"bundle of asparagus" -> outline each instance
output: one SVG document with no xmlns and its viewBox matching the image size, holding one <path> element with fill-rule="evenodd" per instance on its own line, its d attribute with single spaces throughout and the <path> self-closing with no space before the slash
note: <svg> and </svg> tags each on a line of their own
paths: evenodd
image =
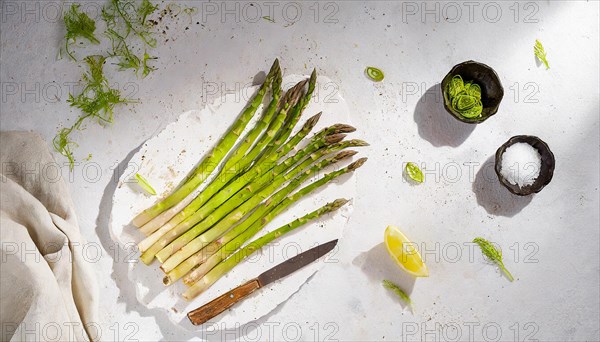
<svg viewBox="0 0 600 342">
<path fill-rule="evenodd" d="M 343 206 L 348 200 L 339 199 L 324 206 L 247 244 L 258 233 L 272 220 L 297 201 L 336 178 L 359 168 L 367 159 L 362 158 L 345 167 L 329 173 L 299 190 L 300 186 L 316 173 L 356 154 L 350 147 L 367 146 L 363 140 L 345 140 L 346 134 L 355 131 L 353 127 L 343 124 L 329 126 L 316 133 L 302 148 L 289 155 L 310 133 L 321 117 L 321 113 L 314 115 L 292 136 L 294 129 L 313 94 L 316 82 L 316 72 L 284 93 L 281 87 L 282 75 L 278 60 L 275 60 L 265 80 L 242 113 L 221 139 L 189 175 L 182 185 L 165 198 L 136 216 L 132 222 L 147 236 L 138 245 L 143 263 L 150 264 L 155 258 L 163 264 L 159 267 L 166 273 L 163 282 L 167 286 L 182 278 L 184 283 L 190 287 L 182 296 L 189 300 L 200 294 L 249 255 L 266 244 L 283 235 Z M 257 123 L 241 138 L 242 133 L 256 114 L 270 88 L 271 99 Z M 202 186 L 213 172 L 217 175 L 200 190 Z"/>
</svg>

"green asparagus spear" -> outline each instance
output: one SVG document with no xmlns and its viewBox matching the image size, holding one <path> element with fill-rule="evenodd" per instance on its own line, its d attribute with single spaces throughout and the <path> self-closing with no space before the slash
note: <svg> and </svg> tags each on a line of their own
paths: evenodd
<svg viewBox="0 0 600 342">
<path fill-rule="evenodd" d="M 235 176 L 237 169 L 245 165 L 245 154 L 255 142 L 270 123 L 278 105 L 280 91 L 281 75 L 279 70 L 273 83 L 273 99 L 267 108 L 259 123 L 252 128 L 245 137 L 240 145 L 235 147 L 226 159 L 225 164 L 219 173 L 203 191 L 197 194 L 192 193 L 178 204 L 162 213 L 144 225 L 140 229 L 144 234 L 149 235 L 163 226 L 173 220 L 170 224 L 181 222 L 182 219 L 192 214 L 202 206 L 214 193 Z M 300 92 L 305 83 L 301 82 L 286 95 L 286 99 L 295 102 Z"/>
<path fill-rule="evenodd" d="M 195 169 L 191 176 L 184 184 L 163 200 L 139 214 L 132 221 L 135 226 L 140 227 L 164 211 L 175 205 L 192 192 L 213 172 L 211 166 L 218 165 L 233 146 L 249 122 L 256 112 L 272 80 L 275 76 L 279 69 L 279 61 L 276 59 L 265 81 L 251 102 L 246 108 L 238 119 L 225 135 L 221 139 L 217 145 L 208 153 Z"/>
<path fill-rule="evenodd" d="M 210 230 L 191 241 L 176 253 L 178 258 L 172 263 L 169 263 L 169 267 L 178 261 L 181 262 L 201 249 L 205 245 L 211 242 L 226 232 L 231 227 L 231 222 L 217 225 Z M 288 191 L 283 189 L 257 208 L 254 212 L 245 219 L 241 230 L 243 230 L 266 214 L 281 201 L 306 178 L 301 175 L 293 181 L 286 187 Z M 352 171 L 363 165 L 367 158 L 362 158 L 346 167 L 328 174 L 299 191 L 300 194 L 306 194 L 323 185 L 335 178 Z"/>
<path fill-rule="evenodd" d="M 293 105 L 291 101 L 286 108 L 284 107 L 285 111 L 281 111 L 286 115 L 279 115 L 276 119 L 274 129 L 268 131 L 269 134 L 266 134 L 266 138 L 256 145 L 245 157 L 247 159 L 247 163 L 245 165 L 244 171 L 248 170 L 251 166 L 252 162 L 256 162 L 258 157 L 274 139 L 280 130 L 285 129 L 286 118 L 290 115 L 289 111 L 290 109 L 289 105 Z M 302 86 L 303 88 L 307 81 L 303 81 Z M 294 104 L 298 104 L 296 100 Z M 297 143 L 293 145 L 295 147 Z M 318 117 L 316 120 L 318 121 Z"/>
<path fill-rule="evenodd" d="M 208 203 L 190 216 L 189 212 L 180 212 L 166 224 L 147 238 L 138 244 L 140 251 L 145 252 L 163 236 L 175 227 L 182 232 L 178 233 L 171 233 L 172 240 L 203 219 L 226 200 L 257 177 L 270 171 L 271 167 L 265 167 L 265 165 L 257 165 L 236 180 L 230 183 L 223 189 Z M 351 126 L 341 124 L 337 124 L 324 129 L 313 138 L 308 146 L 280 164 L 284 168 L 274 173 L 278 174 L 299 161 L 305 156 L 316 149 L 335 141 L 334 135 L 346 132 L 353 132 L 355 129 Z M 320 115 L 315 115 L 307 121 L 302 130 L 306 135 L 312 129 L 319 119 Z M 154 255 L 158 250 L 154 249 L 156 252 L 143 254 L 145 264 L 151 261 Z"/>
<path fill-rule="evenodd" d="M 310 77 L 308 90 L 304 97 L 297 103 L 286 120 L 285 128 L 281 130 L 262 153 L 257 162 L 259 163 L 267 159 L 276 152 L 278 156 L 286 155 L 291 149 L 288 144 L 281 146 L 287 139 L 290 135 L 293 129 L 300 118 L 301 115 L 311 98 L 315 88 L 317 76 L 315 68 Z"/>
<path fill-rule="evenodd" d="M 216 222 L 215 218 L 227 213 L 224 211 L 231 206 L 227 206 L 217 215 L 210 217 L 210 215 L 200 218 L 196 217 L 204 214 L 201 212 L 195 212 L 199 215 L 193 215 L 173 228 L 168 231 L 163 235 L 146 250 L 142 254 L 141 259 L 144 263 L 149 264 L 157 253 L 171 242 L 190 229 L 197 223 L 196 228 L 203 231 L 211 227 Z M 344 137 L 342 134 L 331 134 L 333 135 L 317 136 L 305 148 L 301 150 L 294 156 L 281 163 L 286 165 L 286 167 L 297 163 L 305 156 L 325 146 L 337 143 Z M 255 177 L 248 177 L 248 183 L 241 184 L 245 182 L 234 182 L 228 188 L 232 186 L 236 186 L 238 190 L 249 183 Z M 261 174 L 261 165 L 256 165 L 249 173 Z"/>
<path fill-rule="evenodd" d="M 318 160 L 324 156 L 329 155 L 327 154 L 338 152 L 346 148 L 350 147 L 354 147 L 367 146 L 368 144 L 361 140 L 350 140 L 348 141 L 343 141 L 323 149 L 321 149 L 316 152 L 312 154 L 303 161 L 304 166 L 301 167 L 304 168 L 311 164 L 314 161 Z M 265 174 L 258 180 L 259 184 L 266 184 L 271 182 L 272 178 L 270 174 Z M 211 247 L 204 248 L 202 253 L 199 252 L 203 258 L 210 256 Z M 252 184 L 244 189 L 253 189 L 261 187 L 261 185 L 257 185 L 254 181 Z M 249 195 L 251 193 L 248 191 L 238 193 L 238 197 L 239 196 Z M 202 259 L 197 259 L 197 262 L 193 262 L 193 265 L 202 263 Z M 355 153 L 352 151 L 347 151 L 349 157 Z M 185 261 L 189 263 L 191 258 Z"/>
<path fill-rule="evenodd" d="M 268 198 L 268 202 L 280 202 L 286 195 L 304 182 L 308 177 L 332 163 L 337 161 L 335 157 L 320 161 L 307 170 L 304 170 L 298 167 L 289 173 L 278 178 L 262 190 L 255 193 L 254 189 L 246 189 L 245 191 L 254 193 L 250 199 L 239 205 L 235 198 L 227 204 L 227 202 L 209 216 L 205 221 L 208 221 L 210 225 L 206 224 L 200 224 L 189 230 L 159 252 L 156 256 L 159 261 L 163 262 L 162 269 L 167 272 L 191 255 L 203 247 L 203 243 L 209 243 L 219 236 L 255 208 L 263 201 Z M 296 176 L 299 175 L 291 181 L 287 186 L 273 194 L 282 184 Z M 230 213 L 218 222 L 218 216 L 223 217 L 222 212 Z M 212 219 L 212 216 L 217 216 L 217 219 Z M 211 228 L 208 232 L 206 228 Z"/>
<path fill-rule="evenodd" d="M 147 250 L 163 236 L 172 229 L 176 228 L 184 231 L 190 228 L 195 224 L 201 221 L 209 214 L 228 199 L 234 194 L 233 190 L 237 191 L 248 183 L 254 176 L 252 177 L 245 177 L 246 182 L 237 181 L 227 185 L 211 199 L 200 208 L 196 207 L 197 198 L 173 217 L 156 231 L 152 232 L 152 234 L 138 244 L 138 247 L 141 252 L 145 252 Z M 320 116 L 316 115 L 307 121 L 305 128 L 311 129 L 317 122 Z M 290 166 L 286 162 L 283 169 L 280 168 L 278 173 L 285 171 Z M 145 226 L 140 229 L 144 232 Z M 147 254 L 143 257 L 148 258 Z"/>
<path fill-rule="evenodd" d="M 170 210 L 176 209 L 176 212 L 170 217 L 168 222 L 157 222 L 153 225 L 149 225 L 154 222 L 156 218 L 145 225 L 140 230 L 147 235 L 153 234 L 139 245 L 140 250 L 144 251 L 152 244 L 158 240 L 164 233 L 168 231 L 196 212 L 200 208 L 204 206 L 205 196 L 198 196 L 182 207 L 178 208 L 174 207 Z M 284 99 L 284 107 L 271 122 L 267 130 L 248 154 L 244 156 L 236 168 L 241 169 L 240 164 L 247 168 L 257 155 L 256 150 L 262 149 L 273 137 L 280 128 L 285 120 L 287 108 L 292 100 L 290 90 Z M 271 102 L 268 110 L 276 110 L 278 104 Z M 227 182 L 219 182 L 222 187 Z M 217 187 L 217 184 L 212 185 Z"/>
<path fill-rule="evenodd" d="M 194 249 L 192 243 L 188 244 L 168 259 L 165 262 L 161 267 L 165 272 L 169 272 L 176 267 L 179 268 L 178 273 L 182 275 L 186 273 L 197 264 L 201 263 L 201 259 L 208 257 L 222 245 L 232 240 L 258 220 L 276 206 L 282 201 L 285 202 L 286 193 L 289 194 L 293 189 L 299 185 L 301 181 L 307 177 L 309 172 L 313 173 L 331 164 L 353 156 L 357 152 L 353 151 L 343 151 L 332 157 L 324 160 L 318 163 L 314 166 L 306 173 L 306 177 L 302 175 L 290 183 L 289 187 L 283 189 L 274 195 L 265 203 L 259 205 L 252 214 L 217 239 L 219 231 L 218 225 L 214 227 L 216 231 L 210 230 L 201 236 L 205 239 L 202 243 L 209 242 L 209 246 L 202 245 L 196 254 L 196 258 L 200 262 L 188 259 L 184 263 L 184 260 L 190 256 L 188 250 Z M 290 178 L 294 176 L 290 171 Z M 211 241 L 212 236 L 216 240 Z M 304 169 L 303 165 L 300 171 Z M 249 189 L 248 192 L 253 192 Z"/>
<path fill-rule="evenodd" d="M 275 147 L 278 147 L 277 151 L 279 155 L 283 155 L 287 154 L 291 150 L 285 145 L 281 146 L 288 138 L 291 134 L 293 128 L 301 117 L 302 113 L 308 104 L 311 98 L 315 88 L 317 75 L 316 73 L 316 69 L 314 69 L 311 75 L 309 82 L 308 90 L 306 94 L 296 105 L 290 116 L 290 125 L 288 125 L 285 131 L 282 131 L 281 135 L 278 137 L 275 143 Z"/>
<path fill-rule="evenodd" d="M 222 271 L 215 268 L 207 274 L 207 275 L 197 282 L 192 285 L 183 295 L 186 300 L 190 300 L 207 289 L 211 285 L 228 270 Z M 364 164 L 367 160 L 367 158 L 362 158 L 340 170 L 329 173 L 317 181 L 298 191 L 299 192 L 310 192 L 335 178 L 347 173 L 355 170 Z"/>
<path fill-rule="evenodd" d="M 253 241 L 243 248 L 239 250 L 238 249 L 257 232 L 275 217 L 274 211 L 266 215 L 264 219 L 256 222 L 250 229 L 239 236 L 234 240 L 221 247 L 218 252 L 211 256 L 206 262 L 201 264 L 190 273 L 184 277 L 183 281 L 187 286 L 192 286 L 200 280 L 207 280 L 212 283 L 202 285 L 209 286 L 247 257 L 270 242 L 318 217 L 336 210 L 346 204 L 349 201 L 345 199 L 338 199 L 316 210 Z M 171 272 L 162 280 L 165 282 L 171 280 Z M 217 269 L 218 277 L 212 272 L 213 269 Z M 222 261 L 232 254 L 230 258 L 224 261 Z"/>
<path fill-rule="evenodd" d="M 306 167 L 315 161 L 331 153 L 335 153 L 350 147 L 356 147 L 367 146 L 368 144 L 361 140 L 352 139 L 354 140 L 343 141 L 318 150 L 304 159 L 302 167 Z M 284 163 L 280 164 L 270 172 L 264 174 L 244 187 L 244 189 L 255 189 L 260 190 L 265 186 L 270 183 L 278 176 L 289 169 L 293 163 Z M 187 225 L 167 228 L 166 226 L 160 229 L 169 228 L 164 232 L 158 232 L 161 236 L 149 237 L 137 245 L 141 252 L 145 252 L 165 234 L 171 229 L 177 229 L 177 234 L 181 234 L 193 226 L 193 224 L 187 224 L 190 221 L 186 221 Z M 215 208 L 231 197 L 231 194 L 222 191 L 218 194 L 206 205 L 195 214 L 203 218 L 212 212 L 214 208 L 209 208 L 214 201 Z M 244 202 L 252 193 L 240 189 L 237 193 L 236 197 L 240 202 Z M 143 255 L 146 260 L 151 260 L 150 252 Z M 152 256 L 165 246 L 160 247 L 156 246 Z M 174 236 L 171 241 L 175 238 Z"/>
</svg>

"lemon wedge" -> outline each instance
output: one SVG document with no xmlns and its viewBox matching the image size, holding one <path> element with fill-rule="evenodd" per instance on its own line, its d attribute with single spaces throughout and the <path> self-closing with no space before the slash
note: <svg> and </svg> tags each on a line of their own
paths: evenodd
<svg viewBox="0 0 600 342">
<path fill-rule="evenodd" d="M 386 229 L 384 235 L 384 240 L 388 253 L 401 269 L 410 274 L 416 277 L 427 277 L 429 276 L 427 267 L 416 248 L 414 243 L 413 243 L 402 233 L 398 227 L 389 225 Z"/>
</svg>

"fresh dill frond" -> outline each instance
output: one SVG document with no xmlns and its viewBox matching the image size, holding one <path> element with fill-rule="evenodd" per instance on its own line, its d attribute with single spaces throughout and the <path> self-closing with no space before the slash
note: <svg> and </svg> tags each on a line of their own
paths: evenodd
<svg viewBox="0 0 600 342">
<path fill-rule="evenodd" d="M 103 125 L 113 123 L 113 109 L 117 104 L 131 102 L 123 97 L 118 89 L 111 88 L 103 72 L 103 68 L 107 58 L 115 58 L 118 69 L 123 70 L 132 69 L 137 76 L 145 77 L 157 68 L 150 65 L 151 60 L 157 59 L 147 53 L 147 47 L 155 48 L 157 41 L 154 35 L 154 23 L 147 18 L 158 9 L 158 5 L 154 5 L 150 0 L 108 0 L 108 4 L 101 9 L 101 18 L 106 24 L 104 35 L 110 39 L 111 43 L 110 51 L 103 56 L 95 55 L 89 56 L 84 59 L 88 69 L 82 76 L 83 91 L 79 95 L 70 94 L 67 102 L 73 107 L 80 109 L 82 113 L 72 126 L 61 128 L 53 140 L 54 148 L 68 159 L 71 171 L 75 162 L 73 150 L 78 146 L 71 138 L 73 132 L 82 129 L 85 122 L 92 119 Z M 90 42 L 96 44 L 101 42 L 95 37 L 96 23 L 86 13 L 80 12 L 80 4 L 74 4 L 64 14 L 64 21 L 66 29 L 66 51 L 72 59 L 76 60 L 70 49 L 71 45 L 77 43 L 82 39 L 86 39 Z M 141 49 L 136 41 L 142 45 Z"/>
<path fill-rule="evenodd" d="M 95 119 L 102 125 L 113 123 L 113 110 L 115 105 L 122 103 L 132 102 L 122 97 L 118 89 L 111 88 L 108 81 L 104 75 L 103 68 L 106 58 L 107 57 L 94 55 L 84 58 L 89 70 L 82 75 L 82 81 L 84 85 L 83 91 L 78 95 L 69 94 L 69 99 L 66 101 L 72 106 L 80 109 L 82 113 L 71 127 L 61 128 L 53 140 L 54 149 L 68 158 L 71 170 L 73 169 L 74 163 L 73 149 L 78 145 L 71 140 L 70 136 L 73 131 L 80 130 L 83 123 L 88 119 Z"/>
<path fill-rule="evenodd" d="M 157 42 L 154 33 L 151 29 L 153 26 L 146 21 L 148 16 L 158 9 L 158 5 L 154 5 L 148 0 L 143 0 L 138 6 L 136 0 L 111 0 L 109 4 L 102 10 L 104 20 L 106 21 L 107 27 L 115 30 L 120 26 L 124 27 L 121 36 L 125 39 L 132 33 L 136 35 L 147 45 L 154 48 Z"/>
<path fill-rule="evenodd" d="M 140 76 L 140 70 L 142 78 L 144 78 L 152 71 L 156 70 L 156 68 L 148 64 L 149 61 L 157 59 L 156 57 L 152 57 L 145 51 L 142 59 L 133 53 L 131 51 L 129 46 L 123 41 L 119 43 L 114 43 L 116 39 L 123 39 L 115 33 L 113 37 L 113 49 L 108 53 L 109 57 L 114 57 L 118 59 L 116 64 L 120 70 L 132 69 L 136 75 Z"/>
<path fill-rule="evenodd" d="M 481 248 L 483 255 L 487 257 L 491 261 L 497 264 L 500 268 L 505 274 L 512 283 L 514 279 L 512 275 L 505 267 L 503 263 L 502 256 L 502 251 L 494 246 L 491 242 L 481 237 L 477 237 L 472 241 L 475 243 Z"/>
<path fill-rule="evenodd" d="M 537 58 L 545 65 L 546 69 L 550 69 L 549 64 L 547 59 L 547 55 L 544 48 L 542 44 L 539 40 L 536 39 L 534 47 L 534 53 Z"/>
<path fill-rule="evenodd" d="M 153 5 L 149 0 L 143 0 L 137 8 L 136 1 L 111 0 L 109 4 L 102 9 L 102 17 L 106 24 L 105 35 L 111 40 L 112 48 L 108 55 L 117 59 L 117 65 L 120 70 L 132 69 L 136 75 L 140 76 L 140 69 L 142 77 L 146 77 L 150 72 L 157 69 L 148 65 L 148 61 L 152 60 L 157 58 L 148 55 L 145 51 L 143 56 L 140 57 L 132 51 L 131 39 L 132 35 L 139 37 L 145 46 L 156 47 L 156 38 L 154 38 L 153 26 L 146 21 L 147 17 L 159 8 L 157 5 Z"/>
<path fill-rule="evenodd" d="M 413 311 L 413 304 L 409 296 L 398 286 L 392 282 L 388 280 L 383 280 L 382 284 L 385 288 L 390 290 L 403 300 Z"/>
<path fill-rule="evenodd" d="M 62 128 L 53 139 L 53 146 L 55 150 L 67 158 L 69 162 L 69 166 L 71 171 L 73 170 L 74 164 L 73 148 L 77 147 L 77 144 L 70 139 L 70 135 L 73 130 L 75 125 L 67 128 Z"/>
<path fill-rule="evenodd" d="M 65 48 L 68 55 L 74 60 L 76 59 L 70 50 L 70 45 L 77 43 L 78 38 L 83 38 L 94 44 L 99 44 L 100 42 L 95 36 L 96 24 L 94 20 L 90 18 L 87 14 L 79 10 L 80 4 L 72 4 L 69 10 L 64 13 L 64 21 L 66 30 L 65 39 Z"/>
<path fill-rule="evenodd" d="M 142 62 L 142 77 L 146 77 L 151 71 L 155 71 L 157 67 L 149 66 L 148 63 L 151 60 L 157 59 L 157 57 L 152 57 L 146 52 L 145 51 L 144 56 Z"/>
<path fill-rule="evenodd" d="M 96 117 L 101 124 L 108 124 L 113 122 L 113 109 L 115 104 L 128 102 L 126 99 L 122 98 L 118 89 L 111 88 L 108 81 L 104 75 L 103 70 L 103 66 L 107 57 L 98 56 L 89 56 L 85 58 L 89 71 L 83 74 L 82 78 L 84 85 L 83 91 L 77 97 L 70 93 L 68 101 L 70 105 L 81 109 L 83 113 L 90 114 Z"/>
<path fill-rule="evenodd" d="M 158 5 L 156 5 L 152 4 L 149 0 L 143 0 L 140 5 L 140 6 L 137 11 L 138 13 L 138 17 L 140 20 L 140 25 L 145 26 L 146 26 L 146 21 L 147 17 L 153 13 L 158 9 Z"/>
<path fill-rule="evenodd" d="M 112 46 L 112 50 L 108 52 L 108 56 L 117 58 L 117 62 L 116 64 L 119 68 L 119 70 L 133 69 L 137 75 L 140 68 L 140 58 L 131 52 L 130 48 L 125 41 L 125 38 L 116 31 L 111 28 L 107 28 L 106 34 L 111 40 Z"/>
</svg>

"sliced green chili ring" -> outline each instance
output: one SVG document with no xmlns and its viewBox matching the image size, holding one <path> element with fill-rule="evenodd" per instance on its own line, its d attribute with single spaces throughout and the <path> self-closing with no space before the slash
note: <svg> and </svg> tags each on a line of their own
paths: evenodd
<svg viewBox="0 0 600 342">
<path fill-rule="evenodd" d="M 384 74 L 380 69 L 373 67 L 367 67 L 366 69 L 366 73 L 369 78 L 376 82 L 379 82 L 383 80 L 384 78 Z"/>
<path fill-rule="evenodd" d="M 450 97 L 451 98 L 455 96 L 459 93 L 464 89 L 464 83 L 462 77 L 459 75 L 455 75 L 448 84 L 448 93 Z"/>
<path fill-rule="evenodd" d="M 472 108 L 477 104 L 477 99 L 474 97 L 469 95 L 463 94 L 461 94 L 456 97 L 455 96 L 456 101 L 453 101 L 453 104 L 458 111 L 460 112 L 471 109 Z"/>
<path fill-rule="evenodd" d="M 466 118 L 475 118 L 480 116 L 482 112 L 483 107 L 481 103 L 479 103 L 467 110 L 461 111 L 460 114 Z"/>
<path fill-rule="evenodd" d="M 472 83 L 468 91 L 469 95 L 476 97 L 480 99 L 482 94 L 480 86 L 478 84 Z"/>
<path fill-rule="evenodd" d="M 447 88 L 447 92 L 452 109 L 465 118 L 475 118 L 481 115 L 483 108 L 481 101 L 481 95 L 482 93 L 481 88 L 478 84 L 471 82 L 465 82 L 460 75 L 454 75 L 448 84 Z"/>
</svg>

